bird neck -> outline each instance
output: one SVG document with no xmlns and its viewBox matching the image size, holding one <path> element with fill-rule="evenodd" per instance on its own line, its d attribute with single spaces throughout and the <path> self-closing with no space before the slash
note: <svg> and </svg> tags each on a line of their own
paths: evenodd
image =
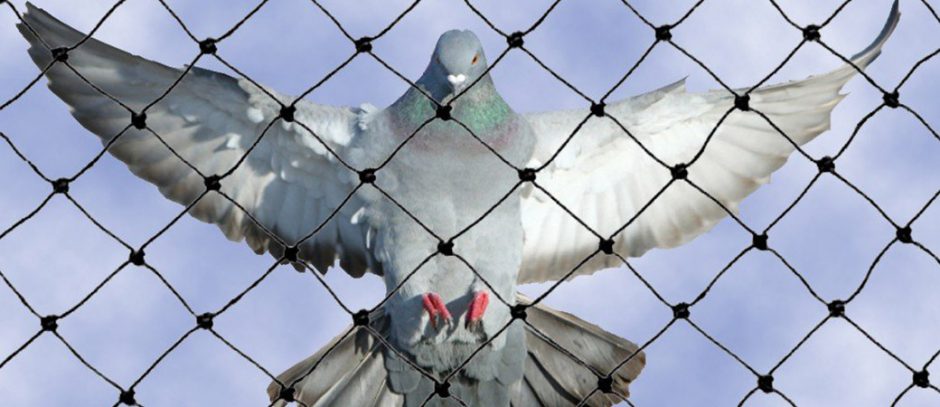
<svg viewBox="0 0 940 407">
<path fill-rule="evenodd" d="M 487 74 L 456 100 L 451 102 L 455 95 L 436 90 L 447 89 L 424 76 L 415 83 L 420 89 L 412 87 L 407 90 L 404 95 L 395 102 L 393 111 L 400 112 L 399 123 L 408 127 L 415 128 L 436 115 L 437 105 L 450 103 L 452 107 L 451 116 L 458 120 L 483 139 L 499 125 L 512 115 L 512 110 L 495 89 L 492 79 Z M 449 127 L 460 126 L 453 122 L 445 122 Z"/>
</svg>

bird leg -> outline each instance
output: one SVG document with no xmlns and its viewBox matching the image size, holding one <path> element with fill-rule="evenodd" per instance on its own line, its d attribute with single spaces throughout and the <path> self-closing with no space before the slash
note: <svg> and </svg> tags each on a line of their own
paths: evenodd
<svg viewBox="0 0 940 407">
<path fill-rule="evenodd" d="M 436 293 L 430 292 L 423 295 L 422 302 L 424 310 L 428 313 L 431 325 L 436 329 L 439 329 L 438 323 L 441 321 L 447 324 L 450 324 L 452 318 L 450 313 L 441 297 Z"/>
<path fill-rule="evenodd" d="M 489 300 L 489 296 L 487 292 L 482 290 L 474 292 L 474 296 L 469 305 L 466 320 L 466 327 L 469 329 L 475 328 L 480 325 L 484 313 L 488 305 Z"/>
</svg>

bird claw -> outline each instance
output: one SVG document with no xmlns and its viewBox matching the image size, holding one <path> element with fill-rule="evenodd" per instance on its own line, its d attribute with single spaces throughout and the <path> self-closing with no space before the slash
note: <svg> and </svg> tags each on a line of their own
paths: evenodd
<svg viewBox="0 0 940 407">
<path fill-rule="evenodd" d="M 468 330 L 477 330 L 482 324 L 482 317 L 488 305 L 489 299 L 489 294 L 485 291 L 476 291 L 469 305 L 465 325 Z"/>
<path fill-rule="evenodd" d="M 436 330 L 440 330 L 445 328 L 448 329 L 452 328 L 453 324 L 453 320 L 448 316 L 444 316 L 439 314 L 436 316 L 431 318 L 431 324 Z"/>
<path fill-rule="evenodd" d="M 440 330 L 442 325 L 446 325 L 447 329 L 452 326 L 452 317 L 443 300 L 437 293 L 430 292 L 425 294 L 422 299 L 422 303 L 424 310 L 428 313 L 430 323 L 435 330 Z"/>
<path fill-rule="evenodd" d="M 469 331 L 477 333 L 481 333 L 482 331 L 482 322 L 481 318 L 476 320 L 467 320 L 465 324 L 466 329 Z"/>
</svg>

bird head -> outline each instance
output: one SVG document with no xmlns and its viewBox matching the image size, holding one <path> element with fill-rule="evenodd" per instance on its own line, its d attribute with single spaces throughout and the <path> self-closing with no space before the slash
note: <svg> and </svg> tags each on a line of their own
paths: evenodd
<svg viewBox="0 0 940 407">
<path fill-rule="evenodd" d="M 468 30 L 450 30 L 441 35 L 438 40 L 430 62 L 422 78 L 423 83 L 440 102 L 445 96 L 459 93 L 485 73 L 487 64 L 481 43 L 475 34 Z"/>
</svg>

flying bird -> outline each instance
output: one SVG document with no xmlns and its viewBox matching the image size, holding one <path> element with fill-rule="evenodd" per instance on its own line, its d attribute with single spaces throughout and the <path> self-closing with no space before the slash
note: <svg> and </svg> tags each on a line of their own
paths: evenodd
<svg viewBox="0 0 940 407">
<path fill-rule="evenodd" d="M 481 42 L 470 30 L 452 30 L 441 35 L 423 75 L 390 106 L 333 107 L 283 95 L 254 82 L 197 67 L 173 68 L 131 54 L 86 36 L 29 3 L 19 30 L 30 44 L 29 55 L 44 72 L 50 89 L 70 107 L 73 116 L 138 176 L 156 185 L 164 196 L 189 208 L 192 217 L 218 225 L 226 237 L 301 268 L 307 263 L 323 273 L 338 259 L 341 270 L 357 278 L 372 273 L 384 279 L 389 297 L 365 321 L 375 334 L 361 327 L 350 335 L 337 337 L 316 354 L 285 371 L 268 389 L 273 404 L 282 405 L 296 399 L 306 405 L 395 406 L 457 405 L 503 406 L 564 405 L 578 402 L 606 379 L 611 393 L 596 393 L 587 405 L 611 405 L 630 395 L 628 389 L 647 361 L 636 345 L 574 316 L 536 303 L 516 293 L 517 284 L 562 280 L 622 264 L 618 256 L 639 256 L 650 249 L 675 247 L 709 230 L 784 164 L 793 150 L 830 128 L 830 112 L 842 98 L 841 87 L 876 58 L 900 18 L 896 1 L 880 35 L 848 64 L 824 75 L 755 89 L 743 100 L 724 90 L 687 94 L 683 81 L 637 96 L 591 109 L 519 114 L 496 91 Z M 632 359 L 606 378 L 602 376 L 632 355 Z"/>
</svg>

